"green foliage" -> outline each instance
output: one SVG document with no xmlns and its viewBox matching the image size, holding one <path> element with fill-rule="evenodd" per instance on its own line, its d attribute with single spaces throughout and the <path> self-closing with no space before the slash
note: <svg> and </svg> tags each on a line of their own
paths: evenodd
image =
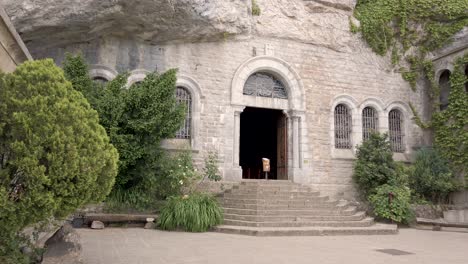
<svg viewBox="0 0 468 264">
<path fill-rule="evenodd" d="M 449 43 L 454 35 L 468 25 L 468 16 L 466 10 L 468 4 L 468 0 L 375 0 L 371 1 L 367 0 L 358 0 L 354 15 L 360 22 L 360 31 L 363 37 L 376 54 L 385 55 L 392 49 L 392 64 L 397 65 L 400 60 L 398 56 L 404 56 L 410 53 L 414 56 L 413 60 L 409 62 L 411 69 L 402 71 L 403 78 L 409 82 L 414 91 L 417 79 L 421 76 L 422 70 L 421 66 L 425 60 L 426 54 L 431 51 L 438 49 Z M 358 31 L 355 28 L 353 32 Z M 415 48 L 410 50 L 411 46 Z"/>
<path fill-rule="evenodd" d="M 385 184 L 380 186 L 375 189 L 375 193 L 370 196 L 369 200 L 373 208 L 374 212 L 378 217 L 389 220 L 399 223 L 408 223 L 413 217 L 412 213 L 410 209 L 410 201 L 411 193 L 408 187 L 395 186 L 393 185 Z"/>
<path fill-rule="evenodd" d="M 435 203 L 445 201 L 450 192 L 457 190 L 457 185 L 451 172 L 447 161 L 441 157 L 439 153 L 435 149 L 429 148 L 424 148 L 418 151 L 412 172 L 410 176 L 410 186 L 416 195 L 427 200 Z"/>
<path fill-rule="evenodd" d="M 205 157 L 205 162 L 204 173 L 207 178 L 213 181 L 220 181 L 222 178 L 220 174 L 219 175 L 218 162 L 218 156 L 217 152 L 209 152 L 206 158 Z"/>
<path fill-rule="evenodd" d="M 468 0 L 371 0 L 358 0 L 355 11 L 356 18 L 360 21 L 362 34 L 364 38 L 373 50 L 380 55 L 385 55 L 390 48 L 394 47 L 395 42 L 405 52 L 410 46 L 417 47 L 423 52 L 431 51 L 441 47 L 449 42 L 452 36 L 468 24 L 468 16 L 465 9 L 468 5 Z"/>
<path fill-rule="evenodd" d="M 468 171 L 468 102 L 468 94 L 465 89 L 467 78 L 464 72 L 466 65 L 468 65 L 468 54 L 466 54 L 456 61 L 454 70 L 450 77 L 451 88 L 450 91 L 448 108 L 443 111 L 439 111 L 433 114 L 432 121 L 434 132 L 434 146 L 439 150 L 441 155 L 449 161 L 452 168 L 457 175 L 463 175 L 468 179 L 466 172 Z"/>
<path fill-rule="evenodd" d="M 161 213 L 158 219 L 158 224 L 161 229 L 166 230 L 175 230 L 180 229 L 191 232 L 204 232 L 214 226 L 221 224 L 223 220 L 223 214 L 222 209 L 216 199 L 211 194 L 197 193 L 190 194 L 192 195 L 174 196 L 169 198 L 167 204 L 162 208 Z"/>
<path fill-rule="evenodd" d="M 21 65 L 11 74 L 0 76 L 0 155 L 0 241 L 0 255 L 7 253 L 5 247 L 14 243 L 13 238 L 18 238 L 18 233 L 26 227 L 52 217 L 65 217 L 77 208 L 89 202 L 102 201 L 112 189 L 117 171 L 118 155 L 116 149 L 111 145 L 104 129 L 99 123 L 98 115 L 90 106 L 82 94 L 74 90 L 69 82 L 65 79 L 63 71 L 54 65 L 52 60 L 29 61 Z"/>
<path fill-rule="evenodd" d="M 358 147 L 357 154 L 357 158 L 354 167 L 353 179 L 362 195 L 365 197 L 374 192 L 377 187 L 387 183 L 391 183 L 397 179 L 397 173 L 396 175 L 397 166 L 393 159 L 393 153 L 391 149 L 387 134 L 372 133 L 369 138 L 370 139 L 364 141 L 361 146 Z"/>
<path fill-rule="evenodd" d="M 257 0 L 252 0 L 252 15 L 255 16 L 260 16 L 261 14 L 261 10 L 257 2 L 255 1 Z"/>
<path fill-rule="evenodd" d="M 105 88 L 93 84 L 87 72 L 87 65 L 79 55 L 74 57 L 69 55 L 64 62 L 64 67 L 68 79 L 73 82 L 75 89 L 81 90 L 99 113 L 100 121 L 106 130 L 112 143 L 116 146 L 120 154 L 119 171 L 116 181 L 115 189 L 121 189 L 146 188 L 146 179 L 157 179 L 160 166 L 160 160 L 163 156 L 160 150 L 161 139 L 173 137 L 184 119 L 184 107 L 176 102 L 175 94 L 176 84 L 176 70 L 173 69 L 161 74 L 154 73 L 148 74 L 143 81 L 128 88 L 126 86 L 128 74 L 121 74 L 107 84 Z"/>
<path fill-rule="evenodd" d="M 183 189 L 192 187 L 193 182 L 199 178 L 197 173 L 193 166 L 191 152 L 189 151 L 185 151 L 177 154 L 166 155 L 159 159 L 158 167 L 155 167 L 156 172 L 155 177 L 147 177 L 144 182 L 146 186 L 150 186 L 149 190 L 154 190 L 154 196 L 159 198 L 164 199 L 170 196 L 179 195 L 185 190 Z"/>
</svg>

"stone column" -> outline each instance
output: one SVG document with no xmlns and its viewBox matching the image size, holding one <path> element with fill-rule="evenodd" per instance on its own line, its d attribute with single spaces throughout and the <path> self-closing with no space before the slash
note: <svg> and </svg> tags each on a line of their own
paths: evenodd
<svg viewBox="0 0 468 264">
<path fill-rule="evenodd" d="M 246 106 L 233 106 L 233 113 L 234 117 L 233 122 L 234 122 L 233 127 L 233 139 L 232 158 L 232 162 L 229 167 L 230 167 L 229 171 L 226 176 L 226 180 L 237 181 L 242 181 L 242 169 L 239 164 L 240 146 L 240 116 Z"/>
<path fill-rule="evenodd" d="M 292 163 L 290 167 L 289 173 L 289 179 L 295 182 L 300 182 L 302 177 L 301 144 L 301 123 L 303 119 L 303 112 L 297 111 L 290 111 L 289 114 L 291 121 L 291 137 L 292 159 Z"/>
</svg>

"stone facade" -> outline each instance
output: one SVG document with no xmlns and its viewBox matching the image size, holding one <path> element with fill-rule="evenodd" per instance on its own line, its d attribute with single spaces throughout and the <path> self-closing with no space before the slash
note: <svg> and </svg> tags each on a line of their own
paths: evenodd
<svg viewBox="0 0 468 264">
<path fill-rule="evenodd" d="M 23 62 L 32 58 L 29 52 L 21 39 L 17 33 L 9 18 L 4 9 L 0 5 L 0 67 L 0 71 L 7 72 L 13 72 L 17 65 Z"/>
<path fill-rule="evenodd" d="M 413 150 L 424 143 L 422 131 L 414 124 L 408 102 L 412 102 L 418 110 L 423 111 L 424 100 L 423 91 L 413 92 L 409 86 L 392 66 L 389 58 L 375 55 L 360 38 L 349 31 L 349 21 L 355 1 L 289 1 L 277 0 L 268 5 L 267 1 L 257 1 L 262 9 L 262 16 L 251 19 L 251 28 L 245 30 L 246 17 L 232 23 L 242 23 L 240 33 L 225 34 L 220 37 L 196 42 L 183 40 L 160 42 L 127 33 L 123 36 L 116 34 L 89 37 L 85 42 L 81 39 L 73 43 L 60 43 L 50 46 L 30 46 L 37 58 L 52 57 L 60 64 L 67 52 L 81 52 L 90 63 L 92 76 L 110 79 L 118 73 L 127 71 L 131 73 L 129 84 L 142 79 L 148 71 L 164 71 L 171 68 L 179 68 L 179 85 L 189 89 L 193 99 L 192 137 L 191 141 L 174 139 L 164 143 L 167 148 L 177 148 L 190 144 L 193 150 L 195 160 L 200 166 L 209 151 L 218 151 L 222 174 L 225 181 L 239 181 L 243 177 L 239 164 L 239 148 L 240 116 L 245 107 L 256 107 L 282 110 L 288 119 L 288 177 L 295 182 L 305 184 L 333 197 L 350 199 L 355 196 L 351 175 L 356 146 L 362 141 L 362 110 L 367 106 L 372 106 L 377 110 L 379 121 L 378 131 L 388 132 L 388 115 L 391 110 L 398 109 L 403 114 L 404 153 L 394 153 L 397 160 L 410 161 Z M 288 99 L 254 97 L 242 95 L 243 86 L 248 77 L 257 72 L 268 72 L 284 84 L 288 93 Z M 335 149 L 334 144 L 334 107 L 339 104 L 345 104 L 352 112 L 351 149 Z M 17 17 L 18 24 L 26 30 L 23 19 Z M 241 1 L 249 9 L 251 1 Z M 19 3 L 10 8 L 17 11 Z M 31 39 L 34 44 L 36 34 L 32 34 Z"/>
</svg>

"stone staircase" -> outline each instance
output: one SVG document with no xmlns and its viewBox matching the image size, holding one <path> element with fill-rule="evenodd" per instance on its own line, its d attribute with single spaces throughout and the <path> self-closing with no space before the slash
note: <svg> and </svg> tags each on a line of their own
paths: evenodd
<svg viewBox="0 0 468 264">
<path fill-rule="evenodd" d="M 260 180 L 245 180 L 224 193 L 219 199 L 224 209 L 224 224 L 216 227 L 214 231 L 226 233 L 262 236 L 301 236 L 324 235 L 349 235 L 396 234 L 398 230 L 396 225 L 382 224 L 375 223 L 373 218 L 367 217 L 365 213 L 357 211 L 355 207 L 349 205 L 343 201 L 334 201 L 325 196 L 321 196 L 319 192 L 313 192 L 309 187 L 283 180 L 270 181 Z"/>
</svg>

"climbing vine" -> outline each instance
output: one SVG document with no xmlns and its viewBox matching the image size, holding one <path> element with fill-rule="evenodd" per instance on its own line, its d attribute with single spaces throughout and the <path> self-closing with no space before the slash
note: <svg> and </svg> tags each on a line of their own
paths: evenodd
<svg viewBox="0 0 468 264">
<path fill-rule="evenodd" d="M 432 126 L 434 129 L 434 144 L 448 160 L 450 160 L 456 172 L 460 175 L 464 175 L 468 179 L 466 174 L 468 167 L 468 94 L 466 90 L 466 84 L 468 80 L 465 74 L 465 68 L 468 64 L 468 53 L 456 61 L 454 70 L 450 77 L 451 88 L 449 98 L 449 106 L 443 111 L 438 111 L 433 114 L 432 121 Z"/>
<path fill-rule="evenodd" d="M 467 10 L 468 0 L 358 0 L 354 15 L 361 22 L 359 27 L 351 22 L 351 32 L 361 32 L 363 37 L 376 54 L 385 55 L 391 50 L 392 63 L 396 66 L 409 65 L 400 68 L 403 78 L 408 81 L 415 91 L 416 82 L 427 67 L 427 62 L 424 61 L 427 53 L 442 47 L 450 42 L 455 34 L 468 25 L 468 15 Z M 402 56 L 406 60 L 401 60 Z"/>
<path fill-rule="evenodd" d="M 465 86 L 467 81 L 465 73 L 465 68 L 468 63 L 468 54 L 458 60 L 454 71 L 450 78 L 451 88 L 449 99 L 450 104 L 446 110 L 439 112 L 439 102 L 440 88 L 435 78 L 433 63 L 427 59 L 428 53 L 443 47 L 451 42 L 454 35 L 468 25 L 468 0 L 358 0 L 355 10 L 354 15 L 359 21 L 359 25 L 350 20 L 351 32 L 356 33 L 360 32 L 365 40 L 375 53 L 385 56 L 390 53 L 392 64 L 399 69 L 403 77 L 415 92 L 417 81 L 424 77 L 429 84 L 428 95 L 433 103 L 433 117 L 426 123 L 421 120 L 414 106 L 410 103 L 416 124 L 424 129 L 431 128 L 434 133 L 434 144 L 451 163 L 459 175 L 466 175 L 468 160 L 468 97 Z"/>
</svg>

